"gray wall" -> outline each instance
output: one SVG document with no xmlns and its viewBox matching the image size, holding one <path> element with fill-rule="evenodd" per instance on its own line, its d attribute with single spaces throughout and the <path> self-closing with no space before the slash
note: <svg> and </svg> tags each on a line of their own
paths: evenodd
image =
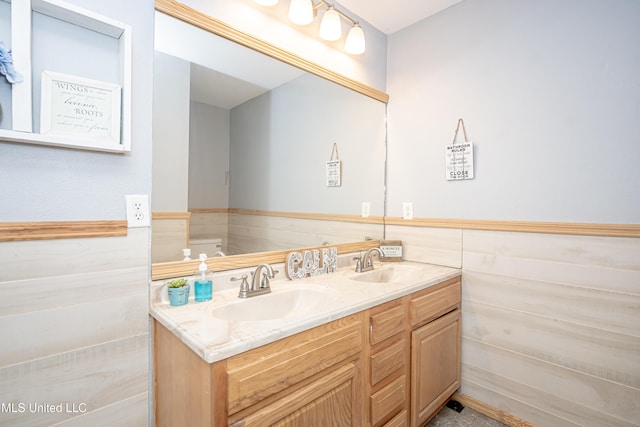
<svg viewBox="0 0 640 427">
<path fill-rule="evenodd" d="M 384 171 L 385 105 L 379 102 L 312 75 L 305 75 L 235 108 L 231 112 L 231 167 L 230 207 L 239 208 L 297 212 L 361 214 L 361 202 L 371 202 L 371 215 L 383 215 Z M 339 158 L 342 162 L 342 185 L 338 187 L 326 187 L 325 162 L 330 160 L 334 142 L 338 147 Z"/>
<path fill-rule="evenodd" d="M 129 228 L 127 236 L 117 237 L 0 242 L 0 290 L 3 296 L 0 306 L 0 340 L 4 343 L 0 350 L 0 401 L 4 403 L 81 405 L 87 413 L 51 412 L 10 412 L 0 412 L 0 425 L 25 426 L 48 425 L 147 425 L 149 421 L 149 342 L 148 291 L 150 248 L 150 228 Z M 12 143 L 0 141 L 0 222 L 115 220 L 125 220 L 125 194 L 151 194 L 152 135 L 153 1 L 129 1 L 69 0 L 74 4 L 132 26 L 132 151 L 124 155 Z M 56 51 L 37 56 L 50 69 L 63 62 L 68 71 L 95 78 L 108 68 L 112 57 L 108 51 L 101 55 L 99 42 L 91 54 L 77 48 L 80 43 L 93 47 L 93 36 L 73 25 L 68 25 Z M 37 31 L 41 41 L 52 28 L 39 22 Z M 38 42 L 34 50 L 42 50 L 44 42 Z"/>
<path fill-rule="evenodd" d="M 190 64 L 184 60 L 159 52 L 155 52 L 155 67 L 153 80 L 153 189 L 152 210 L 162 212 L 186 212 L 188 207 L 189 161 L 189 116 L 190 94 Z"/>
<path fill-rule="evenodd" d="M 151 0 L 133 3 L 123 0 L 108 2 L 75 0 L 71 2 L 133 26 L 133 97 L 132 150 L 130 154 L 122 155 L 0 142 L 0 192 L 2 200 L 0 207 L 0 221 L 43 221 L 125 219 L 125 194 L 149 194 L 151 190 L 151 102 L 153 62 L 153 17 Z M 87 69 L 84 54 L 69 56 L 66 61 L 78 61 L 80 69 Z M 89 60 L 97 71 L 102 66 L 98 61 Z"/>
<path fill-rule="evenodd" d="M 640 155 L 640 56 L 637 49 L 640 36 L 640 2 L 633 0 L 597 1 L 572 0 L 552 1 L 467 0 L 389 37 L 388 88 L 391 98 L 389 106 L 389 215 L 400 217 L 402 202 L 413 201 L 415 217 L 620 223 L 637 223 L 640 219 L 640 169 L 636 166 Z M 475 143 L 476 179 L 462 182 L 445 181 L 444 149 L 451 143 L 457 120 L 464 118 L 469 139 Z"/>
<path fill-rule="evenodd" d="M 229 150 L 230 138 L 229 134 L 230 120 L 230 112 L 226 109 L 198 102 L 192 101 L 190 112 L 189 163 L 189 209 L 200 208 L 227 208 L 229 197 L 228 175 L 229 167 Z"/>
</svg>

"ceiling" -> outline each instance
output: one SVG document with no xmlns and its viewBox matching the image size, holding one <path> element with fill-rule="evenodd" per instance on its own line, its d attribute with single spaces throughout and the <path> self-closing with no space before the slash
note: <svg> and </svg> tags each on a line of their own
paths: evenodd
<svg viewBox="0 0 640 427">
<path fill-rule="evenodd" d="M 253 81 L 245 75 L 242 79 L 233 78 L 226 73 L 215 72 L 207 69 L 207 64 L 201 63 L 204 67 L 193 62 L 191 70 L 192 75 L 191 84 L 192 99 L 204 103 L 230 109 L 283 83 L 283 80 L 265 81 L 267 71 L 274 65 L 249 66 L 241 67 L 246 73 L 253 69 L 260 70 L 262 81 Z M 351 12 L 357 15 L 386 34 L 391 34 L 439 12 L 463 0 L 340 0 L 339 3 Z M 183 25 L 179 23 L 169 21 L 163 23 L 159 28 L 168 28 L 169 34 L 181 34 L 189 29 L 172 28 L 172 25 Z M 289 72 L 283 74 L 289 79 L 296 77 Z M 156 34 L 156 46 L 160 37 Z M 276 62 L 269 57 L 264 60 Z M 294 73 L 300 71 L 291 67 Z M 175 36 L 171 36 L 170 40 L 175 40 Z M 242 80 L 251 81 L 251 85 Z M 235 62 L 242 62 L 237 57 Z M 281 69 L 275 75 L 282 73 Z M 249 63 L 256 60 L 252 58 Z M 167 52 L 179 55 L 179 53 Z"/>
<path fill-rule="evenodd" d="M 439 12 L 463 0 L 338 0 L 338 3 L 346 8 L 386 34 L 391 34 Z"/>
</svg>

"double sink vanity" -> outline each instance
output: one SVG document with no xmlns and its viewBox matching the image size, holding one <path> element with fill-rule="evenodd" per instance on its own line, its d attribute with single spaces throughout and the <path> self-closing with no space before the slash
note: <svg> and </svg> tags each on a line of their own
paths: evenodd
<svg viewBox="0 0 640 427">
<path fill-rule="evenodd" d="M 384 235 L 386 156 L 386 106 L 388 95 L 237 30 L 226 23 L 175 0 L 156 0 L 155 53 L 157 82 L 175 82 L 186 91 L 177 101 L 173 91 L 158 90 L 153 99 L 166 100 L 167 109 L 154 114 L 154 130 L 170 127 L 171 132 L 154 132 L 154 170 L 174 171 L 176 149 L 201 167 L 189 170 L 187 194 L 202 207 L 177 218 L 174 212 L 153 212 L 169 226 L 154 219 L 153 243 L 155 257 L 150 294 L 153 323 L 153 397 L 156 426 L 422 426 L 447 400 L 460 385 L 460 270 L 410 262 L 377 262 L 369 272 L 367 254 L 357 266 L 351 256 L 362 249 L 368 252 L 382 243 L 373 239 Z M 174 261 L 184 246 L 185 236 L 222 237 L 228 256 L 208 259 L 207 266 L 215 271 L 213 300 L 174 307 L 169 305 L 164 279 L 194 274 L 196 261 Z M 350 177 L 341 187 L 330 187 L 315 175 L 317 160 L 329 154 L 326 143 L 338 139 L 353 153 L 367 151 L 367 168 L 344 162 Z M 315 276 L 315 257 L 297 259 L 312 277 L 287 281 L 283 261 L 291 247 L 324 251 L 328 245 L 337 246 L 338 271 Z M 220 106 L 211 90 L 228 84 L 210 84 L 225 75 L 235 85 L 242 81 L 273 90 L 238 101 L 228 114 L 219 117 Z M 270 292 L 262 292 L 263 277 L 242 281 L 249 265 L 257 272 L 280 270 L 270 282 Z M 162 187 L 166 180 L 154 173 L 154 198 L 172 201 L 177 189 Z M 365 217 L 350 211 L 356 200 L 367 200 L 372 211 Z M 196 131 L 175 139 L 176 117 L 189 117 L 184 128 Z M 223 184 L 212 172 L 224 165 L 237 177 Z M 207 102 L 190 98 L 190 87 L 210 94 Z M 212 126 L 225 130 L 215 138 L 221 149 L 212 154 Z M 265 165 L 265 153 L 278 160 Z M 266 75 L 276 77 L 272 84 L 266 84 Z M 289 197 L 295 193 L 314 197 Z M 215 228 L 220 221 L 228 227 Z M 325 118 L 318 127 L 318 116 Z"/>
<path fill-rule="evenodd" d="M 421 426 L 439 410 L 460 385 L 460 270 L 452 268 L 411 262 L 377 262 L 373 270 L 355 273 L 353 265 L 345 266 L 332 273 L 293 281 L 287 280 L 281 272 L 270 282 L 271 292 L 246 299 L 238 298 L 238 284 L 222 273 L 214 283 L 213 300 L 176 307 L 169 306 L 163 282 L 154 282 L 151 289 L 151 313 L 153 317 L 154 386 L 154 417 L 157 426 L 187 425 L 192 426 Z"/>
</svg>

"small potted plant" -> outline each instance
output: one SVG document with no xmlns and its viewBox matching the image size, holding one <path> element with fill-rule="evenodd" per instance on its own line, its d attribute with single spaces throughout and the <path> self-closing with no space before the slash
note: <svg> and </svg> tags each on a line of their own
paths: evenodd
<svg viewBox="0 0 640 427">
<path fill-rule="evenodd" d="M 167 282 L 167 287 L 170 303 L 173 306 L 179 306 L 187 304 L 188 301 L 190 288 L 187 279 L 181 278 L 179 279 L 175 279 Z"/>
</svg>

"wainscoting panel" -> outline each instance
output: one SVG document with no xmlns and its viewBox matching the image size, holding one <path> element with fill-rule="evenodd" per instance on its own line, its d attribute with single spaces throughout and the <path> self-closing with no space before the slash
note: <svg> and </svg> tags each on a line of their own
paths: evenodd
<svg viewBox="0 0 640 427">
<path fill-rule="evenodd" d="M 515 384 L 495 374 L 491 376 L 492 381 L 485 381 L 477 378 L 463 365 L 462 370 L 464 395 L 472 395 L 476 399 L 484 403 L 493 402 L 497 408 L 511 415 L 520 414 L 516 416 L 530 424 L 539 427 L 587 427 L 584 425 L 576 423 L 540 408 L 545 405 L 539 404 L 542 392 L 538 390 L 531 389 L 521 384 Z M 518 398 L 511 397 L 510 391 L 514 391 Z M 558 402 L 551 404 L 556 407 Z M 493 391 L 497 389 L 501 392 Z M 514 425 L 519 427 L 519 423 Z"/>
<path fill-rule="evenodd" d="M 480 231 L 464 230 L 464 256 L 463 263 L 465 270 L 484 272 L 504 276 L 526 278 L 555 283 L 564 283 L 609 291 L 627 292 L 636 294 L 640 293 L 640 238 L 623 238 L 580 236 L 569 236 L 546 234 Z"/>
<path fill-rule="evenodd" d="M 521 399 L 523 395 L 538 408 L 550 407 L 563 409 L 563 416 L 569 418 L 580 425 L 587 425 L 590 421 L 599 426 L 610 425 L 611 416 L 602 414 L 616 414 L 615 418 L 620 417 L 618 425 L 633 425 L 633 420 L 640 420 L 640 390 L 632 387 L 622 387 L 617 383 L 577 371 L 568 376 L 564 367 L 502 348 L 469 338 L 464 338 L 463 375 L 467 381 L 474 383 L 500 387 L 502 393 L 509 393 L 510 398 Z M 509 392 L 500 385 L 513 384 L 513 390 Z M 475 357 L 484 353 L 487 357 Z M 496 366 L 499 366 L 499 374 L 496 373 Z M 543 425 L 553 425 L 547 421 Z M 528 388 L 527 394 L 522 392 Z"/>
<path fill-rule="evenodd" d="M 112 405 L 104 407 L 96 411 L 90 412 L 55 425 L 55 427 L 76 427 L 97 426 L 102 425 L 105 419 L 113 426 L 147 426 L 149 417 L 147 405 L 149 394 L 147 391 L 131 398 L 123 400 Z"/>
<path fill-rule="evenodd" d="M 17 280 L 42 278 L 48 280 L 53 276 L 59 276 L 88 273 L 105 272 L 148 265 L 148 251 L 140 248 L 148 248 L 148 229 L 139 229 L 130 229 L 126 237 L 87 238 L 52 240 L 42 240 L 7 242 L 0 243 L 0 283 Z"/>
<path fill-rule="evenodd" d="M 12 344 L 4 349 L 0 355 L 0 366 L 15 364 L 21 361 L 44 357 L 73 350 L 80 347 L 87 347 L 118 339 L 123 336 L 139 335 L 146 333 L 148 326 L 148 296 L 140 293 L 134 296 L 121 298 L 111 298 L 99 302 L 79 304 L 52 309 L 9 316 L 0 316 L 0 342 Z M 51 285 L 56 286 L 56 280 L 50 280 Z M 78 321 L 82 319 L 90 319 L 90 321 Z"/>
<path fill-rule="evenodd" d="M 327 241 L 334 244 L 361 241 L 368 237 L 379 240 L 382 236 L 383 228 L 381 224 L 377 224 L 310 219 L 292 218 L 262 215 L 250 215 L 233 213 L 229 215 L 229 227 L 228 250 L 230 254 L 279 250 L 301 247 L 318 246 Z"/>
<path fill-rule="evenodd" d="M 403 259 L 409 261 L 414 261 L 447 266 L 457 268 L 461 268 L 462 260 L 462 230 L 451 228 L 429 228 L 408 226 L 388 225 L 386 228 L 385 238 L 391 240 L 403 240 Z"/>
<path fill-rule="evenodd" d="M 197 238 L 210 237 L 214 236 L 222 239 L 224 253 L 226 250 L 225 245 L 226 245 L 228 230 L 228 214 L 226 208 L 223 212 L 203 212 L 195 211 L 191 213 L 191 216 L 189 230 L 191 238 Z"/>
<path fill-rule="evenodd" d="M 462 347 L 463 367 L 462 393 L 540 426 L 640 426 L 640 285 L 640 239 L 628 238 L 559 235 L 494 231 L 463 230 L 463 343 Z"/>
<path fill-rule="evenodd" d="M 101 420 L 97 423 L 87 421 L 86 425 L 146 425 L 148 418 L 149 333 L 148 326 L 149 228 L 129 229 L 126 237 L 116 237 L 0 242 L 0 291 L 4 297 L 0 301 L 0 341 L 5 343 L 0 349 L 0 402 L 24 405 L 25 411 L 5 411 L 0 414 L 0 425 L 23 426 L 47 425 L 74 420 L 80 425 L 86 420 Z M 62 413 L 29 409 L 38 405 L 57 405 L 61 403 L 65 406 Z"/>
<path fill-rule="evenodd" d="M 520 312 L 535 313 L 536 315 L 561 321 L 571 322 L 594 328 L 600 328 L 605 324 L 608 331 L 634 336 L 638 334 L 640 318 L 640 295 L 613 291 L 607 291 L 563 283 L 555 283 L 469 271 L 465 271 L 465 278 L 470 285 L 465 288 L 465 297 L 475 304 L 483 304 L 509 308 Z M 517 289 L 517 299 L 512 293 Z"/>
<path fill-rule="evenodd" d="M 148 335 L 140 335 L 73 351 L 46 358 L 32 360 L 16 365 L 0 368 L 0 378 L 3 386 L 0 390 L 0 402 L 24 403 L 27 410 L 23 413 L 0 413 L 0 425 L 15 426 L 45 426 L 81 415 L 82 413 L 70 413 L 65 410 L 61 413 L 32 412 L 28 405 L 69 403 L 79 409 L 82 404 L 86 404 L 86 416 L 95 411 L 102 411 L 111 405 L 117 404 L 135 396 L 147 393 L 148 381 Z M 146 401 L 140 401 L 137 407 L 129 408 L 133 414 L 147 413 L 148 405 Z M 122 425 L 103 417 L 100 423 L 87 425 Z M 127 414 L 113 414 L 115 420 L 131 416 Z"/>
<path fill-rule="evenodd" d="M 188 247 L 189 231 L 189 219 L 179 218 L 158 218 L 154 217 L 152 224 L 151 262 L 165 262 L 182 260 L 183 249 Z"/>
</svg>

